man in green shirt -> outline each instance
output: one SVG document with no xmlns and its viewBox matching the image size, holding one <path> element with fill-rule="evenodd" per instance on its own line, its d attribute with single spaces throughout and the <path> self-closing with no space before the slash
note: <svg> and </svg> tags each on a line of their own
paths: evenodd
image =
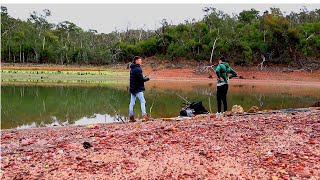
<svg viewBox="0 0 320 180">
<path fill-rule="evenodd" d="M 217 115 L 222 115 L 221 112 L 221 102 L 223 102 L 224 108 L 224 112 L 227 111 L 227 98 L 226 98 L 228 90 L 228 80 L 234 78 L 232 77 L 237 77 L 237 73 L 230 67 L 228 63 L 225 62 L 225 56 L 224 58 L 223 56 L 219 58 L 218 63 L 219 63 L 216 69 L 217 79 L 217 100 L 218 110 Z M 228 74 L 232 74 L 229 76 L 228 78 Z"/>
</svg>

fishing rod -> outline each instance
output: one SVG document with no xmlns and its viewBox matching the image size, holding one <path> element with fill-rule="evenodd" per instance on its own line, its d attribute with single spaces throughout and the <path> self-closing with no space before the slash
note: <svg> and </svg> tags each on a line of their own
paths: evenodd
<svg viewBox="0 0 320 180">
<path fill-rule="evenodd" d="M 177 93 L 175 94 L 177 95 L 182 99 L 186 101 L 186 103 L 191 104 L 188 100 Z"/>
<path fill-rule="evenodd" d="M 153 102 L 152 102 L 149 110 L 150 118 L 152 118 L 151 114 L 153 106 L 159 95 L 159 93 L 156 93 L 153 99 Z"/>
<path fill-rule="evenodd" d="M 101 94 L 106 100 L 111 108 L 115 113 L 118 117 L 116 118 L 119 122 L 119 118 L 122 122 L 123 124 L 124 122 L 124 121 L 121 117 L 120 112 L 119 114 L 117 110 L 116 112 L 116 110 L 105 95 L 103 94 L 101 90 L 97 87 L 97 88 Z"/>
</svg>

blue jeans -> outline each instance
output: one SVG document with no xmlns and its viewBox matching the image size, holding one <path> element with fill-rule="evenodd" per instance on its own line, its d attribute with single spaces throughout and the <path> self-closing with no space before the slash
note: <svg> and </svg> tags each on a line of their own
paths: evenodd
<svg viewBox="0 0 320 180">
<path fill-rule="evenodd" d="M 141 106 L 142 116 L 146 114 L 146 105 L 145 107 L 146 102 L 144 98 L 144 93 L 142 92 L 138 92 L 140 93 L 132 94 L 131 92 L 131 98 L 129 106 L 129 116 L 133 116 L 134 114 L 134 112 L 133 111 L 136 99 L 138 96 L 139 102 L 140 100 Z"/>
</svg>

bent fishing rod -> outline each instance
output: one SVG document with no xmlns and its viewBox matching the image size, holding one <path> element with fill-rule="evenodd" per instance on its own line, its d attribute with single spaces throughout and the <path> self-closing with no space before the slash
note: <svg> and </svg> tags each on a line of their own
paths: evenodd
<svg viewBox="0 0 320 180">
<path fill-rule="evenodd" d="M 115 113 L 118 117 L 116 119 L 119 121 L 118 119 L 120 119 L 123 124 L 125 122 L 121 117 L 120 113 L 117 111 L 116 110 L 108 99 L 102 92 L 98 87 L 96 87 L 104 98 L 105 98 L 111 108 Z"/>
</svg>

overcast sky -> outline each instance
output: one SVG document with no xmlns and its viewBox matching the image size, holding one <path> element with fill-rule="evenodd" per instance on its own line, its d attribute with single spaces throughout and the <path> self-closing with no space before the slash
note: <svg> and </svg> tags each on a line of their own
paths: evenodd
<svg viewBox="0 0 320 180">
<path fill-rule="evenodd" d="M 57 24 L 59 22 L 65 21 L 67 20 L 74 23 L 85 30 L 94 29 L 98 31 L 98 33 L 109 33 L 113 31 L 117 28 L 119 30 L 125 30 L 129 24 L 129 29 L 136 29 L 141 28 L 154 30 L 160 26 L 160 21 L 166 18 L 169 23 L 176 24 L 182 23 L 186 20 L 191 20 L 194 18 L 197 20 L 203 19 L 204 14 L 202 10 L 205 7 L 214 7 L 229 14 L 235 13 L 237 14 L 243 10 L 247 10 L 254 8 L 262 13 L 271 7 L 279 7 L 282 11 L 288 14 L 292 11 L 298 12 L 304 5 L 309 10 L 320 9 L 320 4 L 279 4 L 275 5 L 269 4 L 1 4 L 8 8 L 8 12 L 10 16 L 24 20 L 28 18 L 31 12 L 35 11 L 40 12 L 44 9 L 49 9 L 52 13 L 51 17 L 48 18 L 49 22 Z"/>
</svg>

